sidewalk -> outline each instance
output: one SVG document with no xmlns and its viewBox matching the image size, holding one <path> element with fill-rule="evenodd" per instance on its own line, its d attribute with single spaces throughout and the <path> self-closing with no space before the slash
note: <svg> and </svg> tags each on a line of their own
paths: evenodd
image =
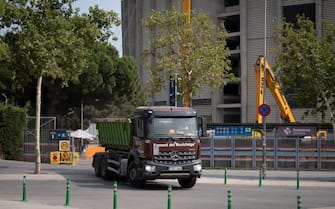
<svg viewBox="0 0 335 209">
<path fill-rule="evenodd" d="M 0 200 L 0 208 L 7 209 L 66 209 L 77 209 L 70 206 L 61 206 L 57 205 L 57 206 L 42 204 L 35 203 L 31 202 L 13 201 L 6 201 Z"/>
<path fill-rule="evenodd" d="M 300 187 L 330 187 L 335 188 L 335 171 L 299 171 L 299 183 Z M 263 186 L 284 186 L 297 187 L 297 171 L 287 170 L 268 170 L 266 173 L 266 178 L 261 181 Z M 234 185 L 247 185 L 251 186 L 255 185 L 259 185 L 259 170 L 229 170 L 228 168 L 226 178 L 227 184 Z M 218 184 L 224 184 L 224 170 L 218 170 L 204 169 L 202 176 L 197 183 Z"/>
</svg>

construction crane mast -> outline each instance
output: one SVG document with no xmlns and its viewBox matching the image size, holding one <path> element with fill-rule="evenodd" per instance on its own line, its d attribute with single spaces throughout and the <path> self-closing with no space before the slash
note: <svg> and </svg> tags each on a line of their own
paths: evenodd
<svg viewBox="0 0 335 209">
<path fill-rule="evenodd" d="M 184 70 L 183 79 L 183 106 L 186 107 L 190 107 L 191 105 L 191 101 L 190 103 L 191 97 L 191 90 L 189 87 L 189 76 L 191 76 L 187 73 L 187 69 Z M 184 12 L 187 16 L 188 24 L 190 24 L 191 4 L 191 0 L 183 0 L 183 14 Z M 182 49 L 184 54 L 188 53 L 189 49 L 185 47 Z M 183 35 L 184 41 L 187 41 L 187 35 L 184 29 L 184 33 Z"/>
</svg>

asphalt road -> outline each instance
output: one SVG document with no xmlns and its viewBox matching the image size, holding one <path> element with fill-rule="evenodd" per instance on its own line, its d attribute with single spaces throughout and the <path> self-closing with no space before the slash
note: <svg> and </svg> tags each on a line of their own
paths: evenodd
<svg viewBox="0 0 335 209">
<path fill-rule="evenodd" d="M 335 172 L 323 171 L 316 172 L 312 171 L 300 171 L 299 191 L 297 190 L 296 171 L 267 171 L 267 177 L 259 188 L 258 170 L 227 170 L 227 184 L 224 184 L 224 170 L 204 170 L 203 175 L 194 188 L 190 189 L 182 189 L 175 180 L 158 180 L 148 183 L 144 188 L 133 188 L 124 181 L 117 182 L 117 191 L 114 196 L 114 181 L 105 181 L 94 176 L 94 172 L 89 161 L 82 160 L 76 165 L 56 165 L 42 164 L 41 170 L 42 174 L 37 175 L 33 174 L 35 163 L 0 160 L 0 208 L 13 209 L 50 209 L 69 208 L 92 209 L 113 209 L 114 197 L 117 198 L 117 209 L 160 209 L 167 208 L 168 194 L 168 185 L 172 185 L 171 199 L 171 209 L 221 209 L 228 208 L 228 190 L 231 191 L 232 209 L 280 209 L 297 208 L 297 196 L 301 195 L 301 208 L 335 208 Z M 67 177 L 70 181 L 69 206 L 65 206 L 66 200 L 66 187 Z M 23 194 L 23 176 L 26 176 L 26 202 L 22 202 Z"/>
</svg>

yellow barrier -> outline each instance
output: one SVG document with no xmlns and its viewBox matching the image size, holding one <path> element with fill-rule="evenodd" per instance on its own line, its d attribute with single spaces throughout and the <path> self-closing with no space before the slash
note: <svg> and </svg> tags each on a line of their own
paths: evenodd
<svg viewBox="0 0 335 209">
<path fill-rule="evenodd" d="M 60 163 L 63 164 L 72 164 L 72 152 L 63 151 L 65 152 L 60 152 Z"/>
<path fill-rule="evenodd" d="M 60 162 L 60 152 L 50 152 L 50 164 L 59 164 Z"/>
<path fill-rule="evenodd" d="M 75 164 L 79 161 L 80 157 L 79 153 L 77 152 L 62 151 L 58 151 L 56 152 L 50 152 L 50 164 Z"/>
</svg>

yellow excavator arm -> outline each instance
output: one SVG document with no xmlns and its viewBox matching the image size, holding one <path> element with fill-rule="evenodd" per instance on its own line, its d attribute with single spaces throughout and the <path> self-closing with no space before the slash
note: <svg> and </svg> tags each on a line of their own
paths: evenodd
<svg viewBox="0 0 335 209">
<path fill-rule="evenodd" d="M 275 80 L 275 76 L 274 73 L 271 68 L 265 60 L 263 56 L 259 56 L 259 57 L 253 65 L 255 70 L 256 78 L 256 122 L 258 123 L 262 123 L 262 117 L 258 112 L 258 108 L 262 103 L 263 105 L 264 97 L 264 80 L 266 80 L 266 87 L 270 90 L 275 100 L 280 111 L 280 115 L 282 119 L 291 123 L 295 123 L 296 121 L 292 111 L 287 102 L 286 97 L 282 94 L 281 89 L 279 82 Z M 264 66 L 266 69 L 266 74 L 265 76 L 264 73 Z M 265 78 L 266 75 L 266 79 Z"/>
</svg>

